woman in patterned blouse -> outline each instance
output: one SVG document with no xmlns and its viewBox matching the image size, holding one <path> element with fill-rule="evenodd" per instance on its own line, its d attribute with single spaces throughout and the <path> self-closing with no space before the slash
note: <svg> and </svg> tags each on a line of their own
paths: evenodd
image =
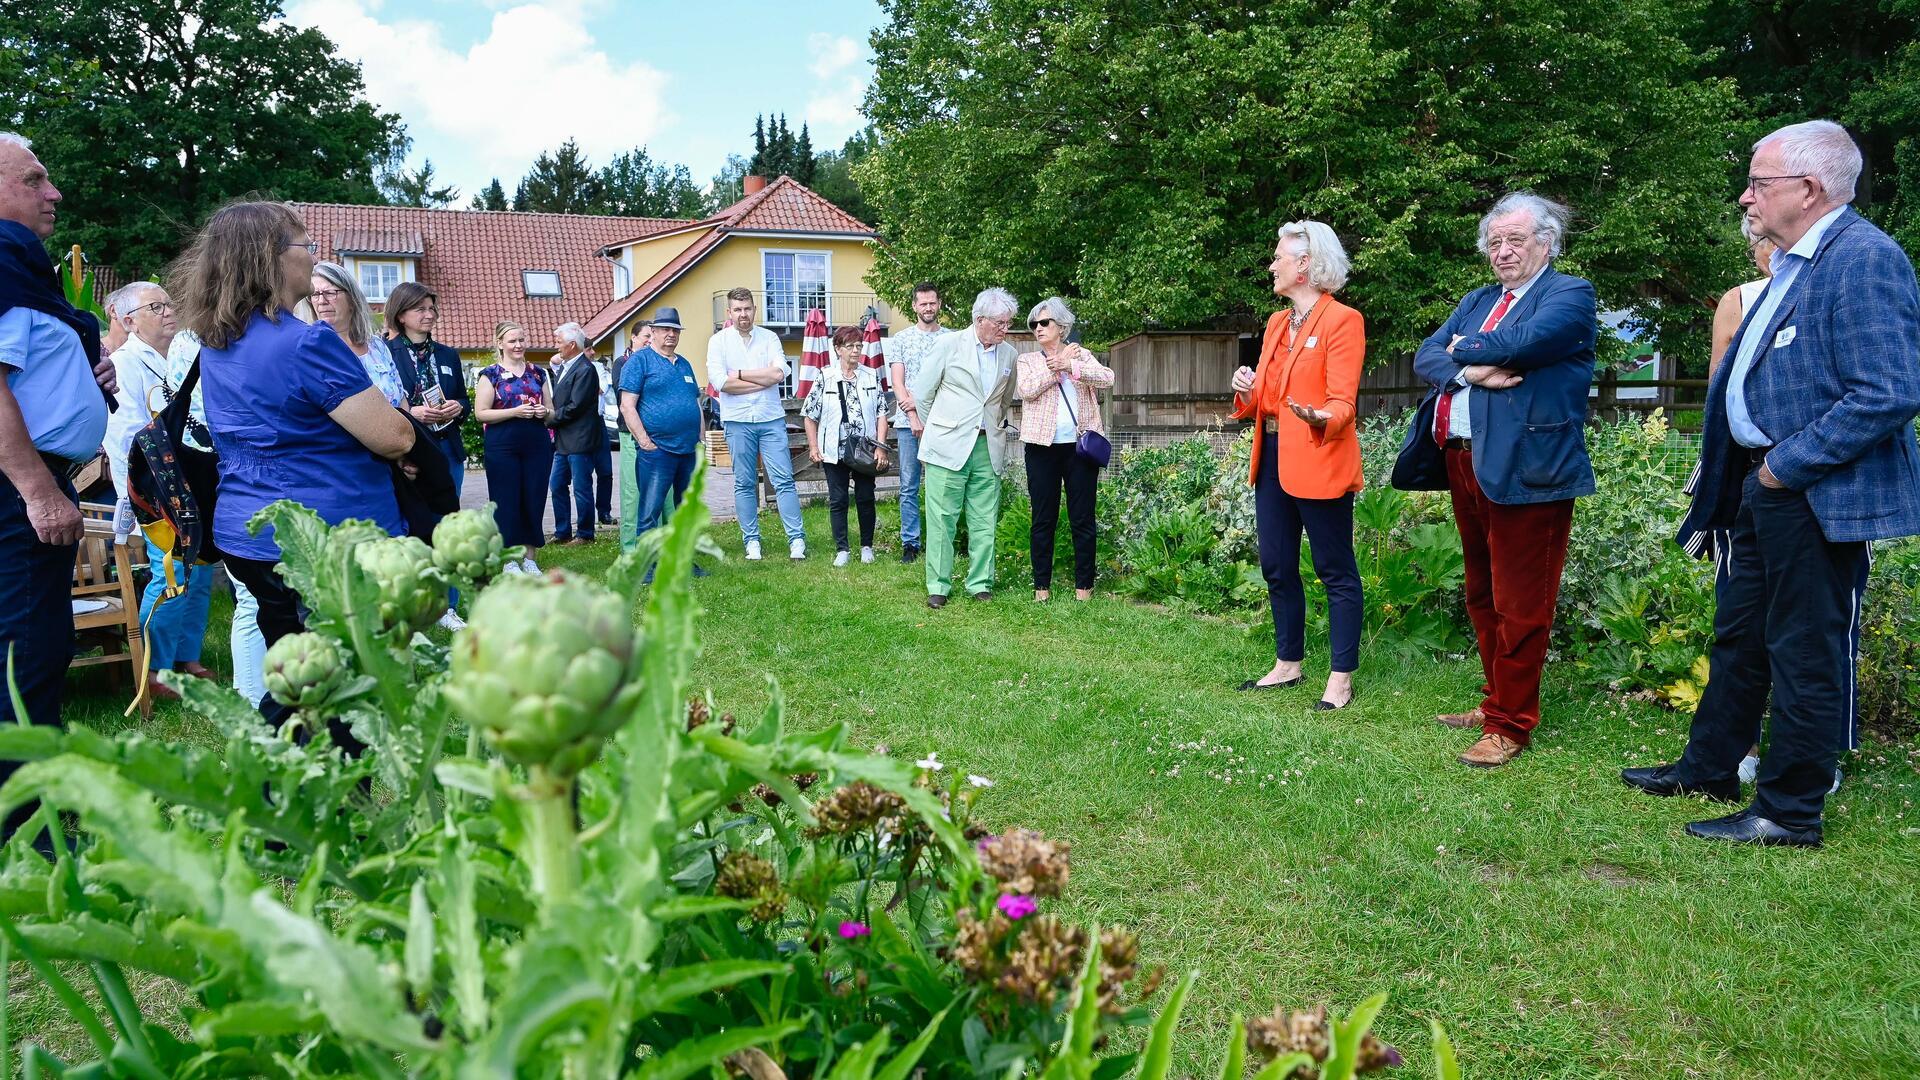
<svg viewBox="0 0 1920 1080">
<path fill-rule="evenodd" d="M 481 371 L 475 385 L 475 416 L 484 426 L 485 470 L 499 528 L 507 546 L 524 545 L 528 553 L 518 568 L 532 574 L 540 572 L 532 554 L 544 544 L 547 489 L 553 454 L 552 436 L 546 426 L 547 373 L 527 361 L 528 332 L 518 323 L 504 321 L 496 325 L 496 362 Z"/>
</svg>

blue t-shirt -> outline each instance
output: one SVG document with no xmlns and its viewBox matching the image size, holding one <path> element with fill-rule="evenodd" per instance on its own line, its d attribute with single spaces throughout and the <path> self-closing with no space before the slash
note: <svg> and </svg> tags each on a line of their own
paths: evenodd
<svg viewBox="0 0 1920 1080">
<path fill-rule="evenodd" d="M 406 528 L 395 498 L 390 467 L 327 415 L 345 400 L 373 386 L 361 362 L 328 324 L 309 325 L 283 311 L 275 322 L 256 312 L 244 333 L 225 348 L 203 348 L 199 357 L 207 420 L 220 459 L 218 497 L 213 522 L 213 537 L 222 550 L 252 560 L 277 560 L 281 554 L 269 527 L 256 537 L 247 534 L 247 521 L 264 506 L 285 497 L 303 503 L 332 525 L 350 518 L 370 519 L 391 535 L 402 535 Z"/>
<path fill-rule="evenodd" d="M 698 446 L 701 423 L 701 387 L 689 362 L 680 354 L 670 360 L 649 347 L 633 354 L 622 368 L 619 390 L 636 394 L 640 422 L 659 449 L 679 454 L 692 454 Z"/>
<path fill-rule="evenodd" d="M 72 327 L 48 314 L 25 307 L 15 307 L 0 316 L 0 365 L 27 427 L 29 438 L 37 450 L 75 461 L 88 461 L 101 449 L 109 413 L 79 336 Z"/>
</svg>

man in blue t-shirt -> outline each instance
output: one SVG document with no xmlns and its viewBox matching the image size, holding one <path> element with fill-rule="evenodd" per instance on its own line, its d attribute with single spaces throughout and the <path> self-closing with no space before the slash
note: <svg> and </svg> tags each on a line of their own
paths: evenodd
<svg viewBox="0 0 1920 1080">
<path fill-rule="evenodd" d="M 701 386 L 690 363 L 676 352 L 683 327 L 675 307 L 662 307 L 655 313 L 651 346 L 635 352 L 623 366 L 620 378 L 620 408 L 624 424 L 636 442 L 635 473 L 639 493 L 636 536 L 663 523 L 670 493 L 676 508 L 690 484 L 702 436 Z"/>
</svg>

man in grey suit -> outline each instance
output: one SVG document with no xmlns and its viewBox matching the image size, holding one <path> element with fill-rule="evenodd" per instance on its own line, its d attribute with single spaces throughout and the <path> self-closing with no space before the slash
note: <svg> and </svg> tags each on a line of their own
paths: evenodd
<svg viewBox="0 0 1920 1080">
<path fill-rule="evenodd" d="M 930 609 L 944 607 L 951 588 L 957 526 L 964 516 L 969 534 L 970 564 L 964 587 L 977 601 L 991 600 L 1001 475 L 1006 465 L 1004 421 L 1011 402 L 1016 349 L 1004 341 L 1018 308 L 1014 297 L 1002 288 L 989 288 L 979 294 L 972 308 L 972 328 L 945 336 L 925 357 L 909 388 L 919 411 L 910 418 L 925 472 L 922 492 L 927 602 Z"/>
</svg>

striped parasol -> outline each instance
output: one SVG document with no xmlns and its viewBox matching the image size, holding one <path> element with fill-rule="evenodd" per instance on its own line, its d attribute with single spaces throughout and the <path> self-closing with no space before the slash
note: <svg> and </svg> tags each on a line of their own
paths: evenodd
<svg viewBox="0 0 1920 1080">
<path fill-rule="evenodd" d="M 815 382 L 830 362 L 831 349 L 825 311 L 817 308 L 809 311 L 805 321 L 799 377 L 796 389 L 796 397 L 802 401 L 806 398 Z"/>
<path fill-rule="evenodd" d="M 870 307 L 867 312 L 864 330 L 862 352 L 862 363 L 866 366 L 876 369 L 880 384 L 884 388 L 888 386 L 889 374 L 884 348 L 883 338 L 885 327 L 874 310 Z"/>
</svg>

